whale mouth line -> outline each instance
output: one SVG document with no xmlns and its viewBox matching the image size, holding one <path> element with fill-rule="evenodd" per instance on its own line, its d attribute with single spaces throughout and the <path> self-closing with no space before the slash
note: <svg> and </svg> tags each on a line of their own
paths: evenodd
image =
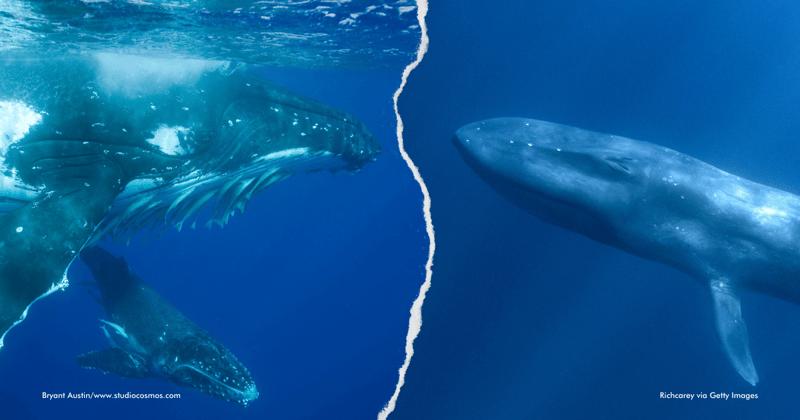
<svg viewBox="0 0 800 420">
<path fill-rule="evenodd" d="M 243 401 L 250 401 L 254 400 L 259 396 L 254 383 L 247 383 L 244 389 L 237 389 L 225 383 L 203 371 L 191 365 L 185 364 L 181 364 L 174 369 L 174 371 L 183 368 L 189 369 L 207 378 L 215 384 L 223 387 L 227 390 L 237 395 L 241 396 Z"/>
</svg>

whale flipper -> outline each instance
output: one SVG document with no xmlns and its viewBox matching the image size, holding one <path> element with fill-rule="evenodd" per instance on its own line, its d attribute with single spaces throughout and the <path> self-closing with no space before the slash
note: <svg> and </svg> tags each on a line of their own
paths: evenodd
<svg viewBox="0 0 800 420">
<path fill-rule="evenodd" d="M 752 360 L 747 329 L 744 321 L 741 316 L 741 308 L 739 295 L 734 291 L 723 281 L 712 281 L 711 288 L 715 318 L 716 331 L 726 354 L 736 370 L 746 381 L 755 386 L 759 379 Z"/>
<path fill-rule="evenodd" d="M 126 377 L 139 379 L 143 379 L 149 377 L 149 372 L 145 365 L 140 361 L 135 359 L 131 354 L 119 348 L 114 347 L 97 351 L 93 351 L 79 356 L 77 360 L 79 365 L 86 368 L 95 368 L 107 373 L 114 373 L 121 377 Z"/>
<path fill-rule="evenodd" d="M 32 201 L 0 218 L 0 333 L 0 348 L 8 330 L 25 318 L 29 306 L 39 298 L 67 286 L 66 275 L 67 268 L 104 218 L 114 199 L 124 186 L 122 170 L 115 164 L 101 158 L 80 162 L 80 176 L 64 177 L 62 173 L 72 171 L 75 167 L 66 167 L 50 172 L 52 182 L 48 183 L 45 191 Z"/>
</svg>

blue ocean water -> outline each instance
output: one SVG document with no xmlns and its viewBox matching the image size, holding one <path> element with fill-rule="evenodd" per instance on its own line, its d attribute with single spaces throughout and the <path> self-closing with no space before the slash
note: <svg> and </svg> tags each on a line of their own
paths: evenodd
<svg viewBox="0 0 800 420">
<path fill-rule="evenodd" d="M 129 246 L 106 243 L 100 244 L 116 255 L 123 254 L 134 271 L 188 317 L 220 340 L 251 371 L 261 396 L 246 409 L 152 379 L 132 380 L 77 367 L 75 356 L 110 346 L 98 326 L 106 314 L 79 283 L 93 280 L 81 262 L 75 261 L 68 274 L 72 287 L 35 303 L 25 321 L 9 333 L 2 354 L 0 389 L 4 418 L 106 417 L 121 418 L 292 418 L 373 418 L 393 393 L 398 369 L 403 360 L 408 311 L 424 277 L 427 240 L 420 211 L 421 193 L 397 151 L 391 95 L 399 81 L 395 74 L 264 68 L 263 75 L 297 92 L 348 110 L 369 126 L 385 148 L 378 161 L 352 177 L 321 173 L 295 176 L 268 189 L 254 199 L 243 215 L 235 215 L 224 229 L 168 230 L 161 239 L 150 238 L 142 245 L 136 237 Z M 42 392 L 181 393 L 181 400 L 42 400 Z"/>
<path fill-rule="evenodd" d="M 224 228 L 168 229 L 161 238 L 137 235 L 128 246 L 105 241 L 99 244 L 116 255 L 124 255 L 132 270 L 190 319 L 216 337 L 250 370 L 261 396 L 245 409 L 189 389 L 177 388 L 154 379 L 133 380 L 78 367 L 76 356 L 110 346 L 99 326 L 106 314 L 80 283 L 93 281 L 90 273 L 79 259 L 67 271 L 71 286 L 33 304 L 25 321 L 9 332 L 0 356 L 0 419 L 113 418 L 217 419 L 222 418 L 339 419 L 374 418 L 394 391 L 404 351 L 410 306 L 424 279 L 428 240 L 421 211 L 422 194 L 398 151 L 392 95 L 400 83 L 400 70 L 416 48 L 414 13 L 407 10 L 414 2 L 287 2 L 9 2 L 0 12 L 0 50 L 25 50 L 33 56 L 58 53 L 135 52 L 164 57 L 185 57 L 247 61 L 256 72 L 285 88 L 356 115 L 384 147 L 378 159 L 353 176 L 337 176 L 326 171 L 295 176 L 275 184 L 250 201 L 244 214 L 234 216 Z M 43 393 L 180 394 L 181 399 L 92 399 L 44 399 Z M 200 226 L 212 214 L 200 214 Z"/>
<path fill-rule="evenodd" d="M 221 418 L 373 418 L 392 394 L 402 360 L 410 305 L 422 283 L 428 243 L 420 210 L 422 195 L 397 150 L 391 96 L 399 81 L 395 74 L 272 68 L 261 68 L 262 75 L 294 91 L 352 112 L 370 128 L 385 148 L 376 162 L 354 176 L 335 176 L 327 172 L 295 176 L 274 185 L 252 200 L 244 214 L 234 216 L 224 228 L 168 229 L 161 239 L 136 236 L 129 246 L 105 242 L 100 245 L 117 255 L 123 255 L 133 270 L 189 318 L 220 340 L 251 371 L 261 396 L 245 409 L 191 390 L 177 388 L 153 379 L 137 380 L 80 368 L 74 360 L 79 354 L 109 347 L 98 320 L 106 315 L 80 283 L 93 280 L 81 261 L 74 262 L 69 272 L 70 288 L 34 303 L 26 320 L 8 334 L 0 359 L 0 396 L 4 418 L 168 418 L 172 419 Z M 42 400 L 42 393 L 180 393 L 180 400 Z"/>
<path fill-rule="evenodd" d="M 758 295 L 746 295 L 742 305 L 761 382 L 752 389 L 731 369 L 714 336 L 709 297 L 700 283 L 670 268 L 647 262 L 538 221 L 500 198 L 465 166 L 449 141 L 454 130 L 467 123 L 500 115 L 539 118 L 666 145 L 738 175 L 797 194 L 798 70 L 796 23 L 800 10 L 790 2 L 602 2 L 540 4 L 441 0 L 431 5 L 428 17 L 432 47 L 401 98 L 407 147 L 431 190 L 437 239 L 434 281 L 423 310 L 424 324 L 394 418 L 631 418 L 786 417 L 797 411 L 794 351 L 800 345 L 791 327 L 800 323 L 798 307 Z M 153 380 L 133 381 L 76 368 L 75 355 L 108 345 L 97 327 L 103 312 L 78 285 L 38 303 L 25 322 L 11 333 L 0 359 L 0 401 L 9 418 L 91 417 L 238 418 L 372 418 L 391 393 L 402 356 L 408 307 L 420 284 L 427 242 L 419 214 L 419 192 L 396 152 L 389 96 L 398 83 L 396 74 L 269 69 L 264 73 L 283 86 L 352 112 L 368 125 L 385 146 L 378 162 L 351 179 L 321 174 L 294 177 L 267 190 L 223 230 L 169 232 L 145 245 L 108 246 L 116 254 L 124 253 L 134 270 L 184 313 L 220 339 L 252 371 L 262 396 L 246 410 L 191 391 L 181 391 L 181 401 L 45 401 L 41 392 L 176 392 L 172 387 Z M 659 399 L 659 393 L 758 393 L 758 400 L 740 401 Z M 77 262 L 68 274 L 72 282 L 89 281 L 88 272 Z M 24 12 L 11 17 L 28 23 Z"/>
<path fill-rule="evenodd" d="M 541 119 L 660 144 L 682 152 L 744 178 L 799 194 L 800 60 L 797 26 L 800 10 L 795 2 L 585 1 L 571 2 L 469 1 L 432 1 L 427 18 L 431 47 L 400 99 L 407 148 L 430 190 L 437 244 L 432 285 L 423 307 L 423 327 L 397 408 L 389 419 L 730 418 L 790 418 L 800 409 L 797 352 L 800 347 L 800 307 L 755 293 L 744 295 L 742 307 L 760 383 L 750 387 L 730 366 L 715 336 L 709 294 L 699 282 L 676 270 L 632 256 L 535 219 L 497 195 L 465 165 L 450 140 L 455 129 L 482 119 L 510 116 Z M 757 400 L 692 400 L 660 399 L 660 393 L 756 393 Z"/>
</svg>

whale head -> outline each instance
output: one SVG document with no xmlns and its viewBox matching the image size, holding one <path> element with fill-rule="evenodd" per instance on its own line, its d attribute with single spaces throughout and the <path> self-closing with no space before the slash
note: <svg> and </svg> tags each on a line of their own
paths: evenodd
<svg viewBox="0 0 800 420">
<path fill-rule="evenodd" d="M 255 383 L 246 367 L 242 365 L 230 351 L 209 334 L 195 333 L 194 335 L 185 337 L 173 345 L 168 345 L 169 352 L 162 356 L 153 358 L 151 371 L 155 372 L 154 376 L 159 377 L 178 386 L 192 388 L 215 398 L 236 403 L 245 408 L 259 396 Z"/>
<path fill-rule="evenodd" d="M 456 132 L 453 139 L 458 150 L 468 165 L 489 185 L 508 200 L 541 219 L 582 234 L 604 243 L 616 246 L 617 240 L 610 220 L 618 216 L 613 211 L 632 199 L 648 170 L 645 164 L 649 150 L 636 141 L 621 137 L 602 134 L 553 123 L 523 118 L 496 118 L 466 125 Z"/>
<path fill-rule="evenodd" d="M 283 89 L 242 65 L 196 60 L 166 60 L 108 55 L 42 60 L 19 59 L 13 67 L 0 69 L 4 89 L 0 94 L 0 144 L 0 217 L 17 209 L 41 194 L 83 177 L 87 162 L 110 161 L 122 172 L 118 183 L 122 188 L 91 243 L 106 235 L 122 242 L 149 225 L 155 231 L 171 226 L 181 229 L 185 222 L 192 225 L 203 208 L 214 207 L 210 222 L 223 226 L 234 212 L 242 212 L 251 198 L 272 184 L 298 173 L 323 171 L 351 173 L 360 171 L 364 165 L 375 160 L 382 147 L 363 124 L 348 113 Z"/>
<path fill-rule="evenodd" d="M 174 225 L 179 231 L 187 220 L 193 228 L 199 214 L 204 207 L 213 207 L 213 215 L 205 226 L 211 227 L 212 222 L 222 227 L 235 212 L 243 212 L 251 198 L 270 186 L 295 174 L 328 171 L 335 173 L 356 173 L 366 164 L 375 161 L 382 147 L 364 125 L 351 115 L 280 88 L 254 74 L 235 74 L 222 76 L 215 74 L 207 76 L 210 85 L 216 77 L 233 89 L 225 96 L 229 101 L 221 101 L 215 111 L 212 128 L 208 131 L 161 125 L 151 130 L 149 143 L 158 145 L 159 149 L 144 155 L 167 158 L 171 161 L 137 173 L 117 199 L 94 239 L 106 234 L 117 240 L 126 240 L 149 224 L 156 230 Z"/>
</svg>

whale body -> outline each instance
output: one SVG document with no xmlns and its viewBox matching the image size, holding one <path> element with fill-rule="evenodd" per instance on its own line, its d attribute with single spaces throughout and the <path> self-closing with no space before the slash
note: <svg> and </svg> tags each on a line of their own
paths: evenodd
<svg viewBox="0 0 800 420">
<path fill-rule="evenodd" d="M 671 266 L 694 277 L 711 291 L 716 330 L 724 351 L 738 373 L 753 386 L 759 381 L 750 352 L 747 329 L 741 315 L 740 296 L 745 290 L 762 293 L 800 305 L 800 196 L 743 179 L 676 151 L 654 144 L 553 123 L 523 118 L 497 118 L 466 125 L 455 133 L 454 142 L 467 164 L 498 193 L 526 211 L 546 221 L 635 255 Z"/>
<path fill-rule="evenodd" d="M 169 226 L 195 225 L 196 218 L 205 207 L 213 208 L 213 215 L 206 225 L 224 225 L 232 214 L 243 211 L 251 198 L 273 184 L 297 173 L 322 171 L 353 173 L 374 160 L 381 147 L 363 124 L 345 112 L 278 87 L 238 64 L 192 60 L 160 60 L 111 55 L 80 55 L 32 58 L 25 55 L 5 55 L 0 59 L 0 349 L 9 330 L 24 319 L 33 301 L 67 286 L 66 270 L 82 248 L 106 236 L 122 242 L 146 228 L 155 233 Z"/>
<path fill-rule="evenodd" d="M 244 407 L 258 397 L 256 386 L 249 372 L 226 347 L 210 334 L 187 318 L 134 273 L 122 257 L 117 258 L 101 248 L 95 246 L 82 249 L 81 258 L 93 274 L 102 298 L 97 300 L 105 309 L 109 320 L 102 320 L 101 328 L 109 339 L 113 347 L 84 354 L 78 357 L 78 364 L 87 368 L 95 368 L 124 377 L 141 379 L 153 377 L 181 387 L 189 387 L 216 398 L 237 403 Z"/>
</svg>

